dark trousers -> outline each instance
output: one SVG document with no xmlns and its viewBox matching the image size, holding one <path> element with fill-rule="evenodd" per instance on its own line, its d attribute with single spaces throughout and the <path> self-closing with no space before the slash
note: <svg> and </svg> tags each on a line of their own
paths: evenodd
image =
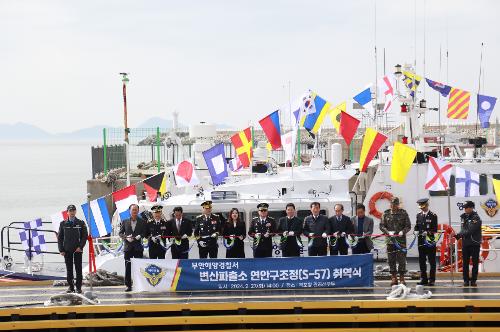
<svg viewBox="0 0 500 332">
<path fill-rule="evenodd" d="M 73 263 L 75 268 L 76 274 L 76 288 L 81 290 L 82 284 L 82 279 L 83 281 L 82 274 L 82 252 L 76 252 L 72 253 L 66 252 L 64 257 L 66 266 L 67 274 L 67 281 L 70 287 L 70 288 L 74 289 L 75 286 L 73 270 Z"/>
<path fill-rule="evenodd" d="M 132 286 L 131 273 L 131 258 L 143 258 L 143 251 L 138 251 L 130 250 L 132 251 L 128 251 L 124 252 L 125 266 L 125 284 L 128 288 Z"/>
<path fill-rule="evenodd" d="M 165 249 L 158 244 L 151 244 L 150 242 L 149 249 L 149 258 L 152 259 L 164 259 L 165 257 L 166 252 Z"/>
<path fill-rule="evenodd" d="M 462 248 L 463 262 L 463 279 L 465 283 L 470 281 L 474 282 L 477 280 L 479 259 L 480 246 L 466 246 Z M 469 262 L 472 258 L 472 275 L 469 279 Z"/>
<path fill-rule="evenodd" d="M 171 250 L 172 259 L 188 259 L 188 253 L 189 247 L 188 245 L 186 249 L 183 245 L 179 246 L 174 243 L 170 248 Z"/>
<path fill-rule="evenodd" d="M 235 239 L 235 241 L 234 245 L 230 249 L 226 249 L 226 258 L 245 258 L 244 246 L 244 242 L 238 239 Z"/>
<path fill-rule="evenodd" d="M 330 255 L 347 255 L 348 253 L 348 249 L 347 245 L 340 245 L 340 244 L 336 247 L 334 247 L 330 246 Z"/>
<path fill-rule="evenodd" d="M 324 246 L 318 247 L 312 246 L 308 248 L 308 255 L 311 256 L 326 256 L 327 254 L 327 249 L 326 245 Z"/>
<path fill-rule="evenodd" d="M 213 258 L 217 258 L 218 252 L 218 248 L 217 246 L 214 246 L 210 247 L 199 247 L 199 258 L 206 258 L 208 257 Z"/>
<path fill-rule="evenodd" d="M 435 281 L 436 269 L 436 247 L 427 247 L 424 245 L 420 246 L 418 250 L 419 254 L 419 263 L 421 276 L 422 280 L 426 280 Z M 430 275 L 428 280 L 427 275 L 426 262 L 428 259 L 430 266 Z"/>
<path fill-rule="evenodd" d="M 254 251 L 254 258 L 265 258 L 272 257 L 272 247 L 271 249 L 265 248 L 256 248 Z"/>
<path fill-rule="evenodd" d="M 369 250 L 367 245 L 365 239 L 359 239 L 357 245 L 353 247 L 352 248 L 352 254 L 363 254 L 370 253 L 370 250 Z"/>
</svg>

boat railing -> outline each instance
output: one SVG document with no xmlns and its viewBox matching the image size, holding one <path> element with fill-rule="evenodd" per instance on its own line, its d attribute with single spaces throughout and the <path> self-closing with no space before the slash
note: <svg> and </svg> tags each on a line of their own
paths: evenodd
<svg viewBox="0 0 500 332">
<path fill-rule="evenodd" d="M 268 197 L 258 198 L 259 197 L 253 198 L 240 198 L 236 201 L 237 200 L 218 200 L 213 202 L 216 203 L 231 202 L 243 204 L 264 201 L 270 203 L 281 201 L 293 201 L 294 203 L 301 202 L 305 202 L 309 203 L 313 201 L 324 202 L 330 202 L 332 201 L 330 197 L 310 196 L 312 197 L 282 197 L 272 198 Z M 199 199 L 194 199 L 189 201 L 188 205 L 191 205 L 200 201 Z M 342 197 L 336 200 L 340 201 L 344 200 L 347 201 L 351 201 L 351 198 Z M 329 194 L 324 192 L 316 192 L 315 194 L 319 195 L 324 194 Z"/>
<path fill-rule="evenodd" d="M 6 226 L 2 227 L 0 235 L 1 252 L 1 256 L 5 258 L 4 251 L 5 249 L 10 256 L 11 251 L 27 252 L 28 258 L 32 258 L 34 253 L 36 252 L 33 247 L 32 238 L 32 232 L 35 231 L 39 233 L 46 234 L 54 234 L 57 239 L 57 234 L 54 230 L 38 229 L 40 228 L 33 229 L 29 228 L 25 228 L 23 222 L 13 222 Z M 21 247 L 17 248 L 12 246 L 18 245 L 22 246 L 22 242 L 11 239 L 10 232 L 12 230 L 23 230 L 28 232 L 28 249 L 26 249 Z M 55 251 L 45 251 L 38 251 L 39 253 L 48 254 L 55 254 L 59 255 L 59 252 Z M 57 241 L 45 241 L 45 244 L 57 244 Z M 20 223 L 24 227 L 13 226 Z M 6 239 L 6 246 L 4 240 Z M 49 238 L 46 235 L 45 238 Z"/>
</svg>

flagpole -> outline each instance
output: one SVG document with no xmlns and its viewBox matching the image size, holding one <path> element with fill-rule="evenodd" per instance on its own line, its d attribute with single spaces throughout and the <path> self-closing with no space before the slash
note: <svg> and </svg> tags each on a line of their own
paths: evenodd
<svg viewBox="0 0 500 332">
<path fill-rule="evenodd" d="M 440 153 L 442 157 L 443 155 L 443 139 L 441 125 L 441 93 L 439 93 L 438 96 L 438 116 L 439 136 L 439 141 Z M 439 54 L 440 52 L 439 63 L 439 74 L 440 72 L 439 78 L 441 82 L 441 75 L 442 57 L 442 53 L 441 46 L 440 44 Z"/>
<path fill-rule="evenodd" d="M 479 95 L 481 91 L 481 84 L 482 68 L 483 50 L 484 44 L 482 41 L 481 45 L 480 62 L 479 70 L 478 87 L 478 92 L 477 94 Z M 476 112 L 476 137 L 478 137 L 478 132 L 479 116 L 479 112 Z M 477 105 L 478 111 L 479 109 L 479 105 Z"/>
</svg>

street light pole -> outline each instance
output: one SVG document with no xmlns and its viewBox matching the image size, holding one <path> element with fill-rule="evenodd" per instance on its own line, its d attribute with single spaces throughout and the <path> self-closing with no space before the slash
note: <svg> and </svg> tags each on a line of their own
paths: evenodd
<svg viewBox="0 0 500 332">
<path fill-rule="evenodd" d="M 127 186 L 131 185 L 130 184 L 130 175 L 129 154 L 129 139 L 128 135 L 130 131 L 128 127 L 127 101 L 126 96 L 126 88 L 127 84 L 129 81 L 128 77 L 128 73 L 121 72 L 120 74 L 122 77 L 123 102 L 124 108 L 124 138 L 126 150 L 125 152 L 126 158 L 127 181 Z"/>
</svg>

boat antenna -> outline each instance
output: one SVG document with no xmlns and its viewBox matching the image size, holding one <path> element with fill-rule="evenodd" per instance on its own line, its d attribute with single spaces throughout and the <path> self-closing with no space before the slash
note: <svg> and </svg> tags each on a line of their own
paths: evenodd
<svg viewBox="0 0 500 332">
<path fill-rule="evenodd" d="M 481 91 L 481 82 L 482 70 L 483 52 L 484 46 L 484 42 L 481 43 L 480 62 L 479 69 L 478 88 L 478 92 L 477 94 L 479 95 Z M 478 136 L 478 132 L 479 116 L 479 112 L 476 112 L 476 127 L 475 125 L 476 139 Z"/>
<path fill-rule="evenodd" d="M 375 71 L 375 87 L 374 98 L 375 102 L 374 113 L 374 119 L 376 130 L 378 130 L 377 111 L 378 82 L 378 77 L 377 46 L 377 0 L 374 0 L 374 49 Z"/>
<path fill-rule="evenodd" d="M 443 138 L 441 126 L 441 93 L 438 93 L 438 120 L 439 140 L 439 147 L 441 156 L 443 156 Z M 442 66 L 442 52 L 441 45 L 440 43 L 439 54 L 439 78 L 441 82 Z"/>
</svg>

